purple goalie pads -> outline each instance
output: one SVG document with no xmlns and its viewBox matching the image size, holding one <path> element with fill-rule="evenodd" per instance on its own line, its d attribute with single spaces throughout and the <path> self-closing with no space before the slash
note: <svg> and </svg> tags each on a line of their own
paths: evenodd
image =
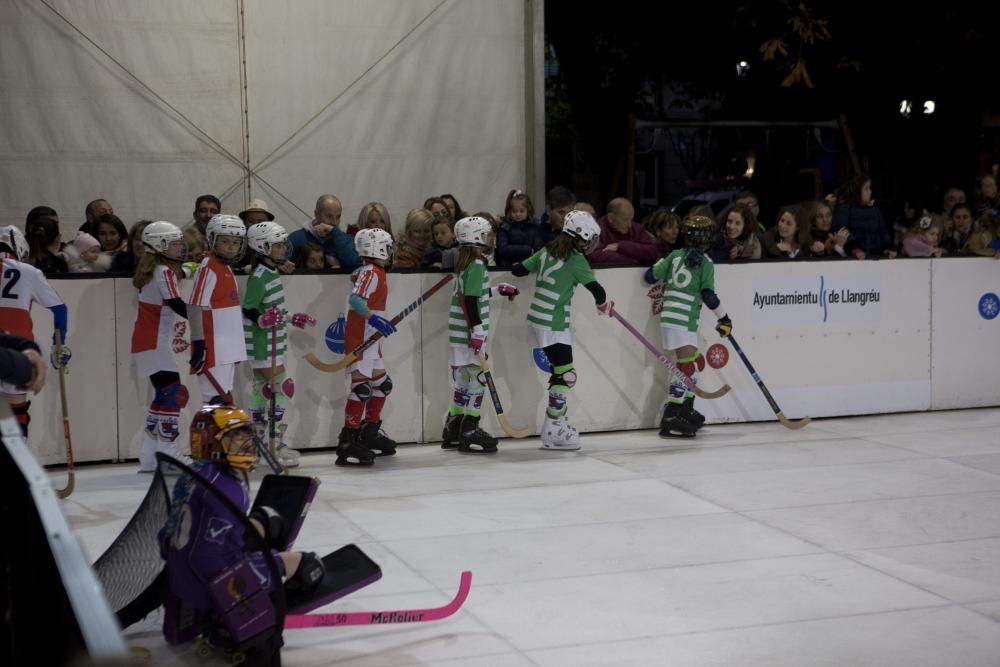
<svg viewBox="0 0 1000 667">
<path fill-rule="evenodd" d="M 223 636 L 234 644 L 240 645 L 275 626 L 276 622 L 275 608 L 267 591 L 261 587 L 260 578 L 249 561 L 242 561 L 225 570 L 210 581 L 208 587 L 209 593 L 215 605 L 215 617 L 222 627 L 218 628 Z"/>
<path fill-rule="evenodd" d="M 373 561 L 356 545 L 349 544 L 321 558 L 325 568 L 324 578 L 316 588 L 306 593 L 286 592 L 286 601 L 288 613 L 303 614 L 323 606 L 363 588 L 380 579 L 382 575 L 380 567 Z"/>
<path fill-rule="evenodd" d="M 281 537 L 274 543 L 278 551 L 287 551 L 291 549 L 304 521 L 320 482 L 319 479 L 310 477 L 272 474 L 264 476 L 250 512 L 262 506 L 269 506 L 281 515 L 284 525 Z"/>
</svg>

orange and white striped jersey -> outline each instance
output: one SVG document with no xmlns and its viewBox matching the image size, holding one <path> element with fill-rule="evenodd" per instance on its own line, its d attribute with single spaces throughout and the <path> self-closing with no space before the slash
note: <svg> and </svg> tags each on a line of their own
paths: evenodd
<svg viewBox="0 0 1000 667">
<path fill-rule="evenodd" d="M 202 261 L 194 276 L 194 284 L 189 303 L 202 308 L 202 322 L 206 348 L 206 365 L 210 368 L 220 365 L 247 360 L 241 308 L 236 280 L 231 268 L 212 254 L 208 254 Z"/>
<path fill-rule="evenodd" d="M 30 313 L 32 305 L 36 303 L 48 308 L 63 304 L 62 300 L 50 285 L 42 272 L 34 266 L 12 259 L 10 256 L 0 255 L 0 331 L 16 335 L 33 340 L 33 324 Z"/>
<path fill-rule="evenodd" d="M 167 265 L 159 264 L 155 269 L 151 280 L 139 291 L 137 314 L 133 329 L 130 352 L 135 353 L 157 349 L 164 350 L 172 350 L 174 311 L 165 303 L 171 299 L 180 298 L 176 274 Z"/>
<path fill-rule="evenodd" d="M 372 314 L 384 315 L 388 292 L 387 276 L 384 268 L 370 263 L 366 263 L 352 273 L 351 279 L 354 284 L 351 294 L 355 294 L 365 299 Z M 350 295 L 347 306 L 348 313 L 345 334 L 345 347 L 349 351 L 360 345 L 367 338 L 376 331 L 368 325 L 366 319 L 350 308 Z"/>
</svg>

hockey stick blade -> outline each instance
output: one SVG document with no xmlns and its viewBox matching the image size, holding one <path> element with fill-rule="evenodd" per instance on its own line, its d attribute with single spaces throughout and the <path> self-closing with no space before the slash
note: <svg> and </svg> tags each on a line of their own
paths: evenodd
<svg viewBox="0 0 1000 667">
<path fill-rule="evenodd" d="M 357 347 L 352 350 L 342 359 L 336 362 L 330 363 L 323 362 L 310 352 L 303 356 L 308 363 L 318 370 L 325 372 L 335 372 L 347 367 L 361 357 L 365 351 L 383 337 L 381 333 L 376 332 Z M 401 311 L 390 320 L 391 324 L 395 326 L 405 317 L 418 307 L 442 287 L 453 279 L 454 274 L 449 273 Z"/>
<path fill-rule="evenodd" d="M 62 499 L 66 498 L 71 495 L 75 487 L 75 468 L 74 463 L 65 383 L 65 366 L 61 364 L 59 368 L 59 385 L 64 437 L 66 447 L 67 467 L 68 477 L 67 484 L 64 488 L 56 489 L 57 496 Z M 57 352 L 57 357 L 61 357 L 62 339 L 61 331 L 57 329 L 55 333 Z"/>
<path fill-rule="evenodd" d="M 806 417 L 796 420 L 790 420 L 785 416 L 772 395 L 764 383 L 741 347 L 731 333 L 726 338 L 738 355 L 765 398 L 774 413 L 782 425 L 789 429 L 796 430 L 801 429 L 811 422 L 811 417 Z"/>
<path fill-rule="evenodd" d="M 412 609 L 314 614 L 292 614 L 285 617 L 285 629 L 358 625 L 371 625 L 434 621 L 443 619 L 452 615 L 461 608 L 467 598 L 471 588 L 472 572 L 464 571 L 461 575 L 459 590 L 449 603 L 440 607 L 424 609 Z"/>
<path fill-rule="evenodd" d="M 509 436 L 515 438 L 523 438 L 530 435 L 531 431 L 527 429 L 517 429 L 512 426 L 507 418 L 500 400 L 493 376 L 484 353 L 480 350 L 478 354 L 478 358 L 483 371 L 498 420 L 504 432 Z"/>
<path fill-rule="evenodd" d="M 684 385 L 697 396 L 704 399 L 714 399 L 726 395 L 731 389 L 730 385 L 724 383 L 718 390 L 708 391 L 701 388 L 688 376 L 679 369 L 676 364 L 667 357 L 652 343 L 647 339 L 632 325 L 612 308 L 611 314 L 617 320 L 656 357 L 664 365 L 680 377 Z"/>
</svg>

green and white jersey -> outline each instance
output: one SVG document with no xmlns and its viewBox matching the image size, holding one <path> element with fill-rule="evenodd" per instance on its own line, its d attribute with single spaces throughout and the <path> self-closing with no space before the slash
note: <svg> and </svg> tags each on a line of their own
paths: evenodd
<svg viewBox="0 0 1000 667">
<path fill-rule="evenodd" d="M 280 274 L 275 270 L 268 267 L 261 263 L 254 270 L 248 279 L 243 297 L 242 308 L 255 310 L 262 314 L 273 305 L 283 309 L 285 299 Z M 271 360 L 271 330 L 258 327 L 256 323 L 244 318 L 243 321 L 244 335 L 248 358 L 252 360 L 260 361 Z M 286 325 L 278 325 L 276 340 L 276 355 L 284 355 L 286 348 Z"/>
<path fill-rule="evenodd" d="M 673 251 L 655 264 L 652 270 L 655 277 L 665 282 L 660 315 L 660 325 L 684 329 L 693 332 L 697 331 L 702 305 L 702 290 L 709 289 L 714 290 L 714 264 L 706 254 L 700 265 L 694 268 L 688 267 L 685 262 L 687 249 L 682 248 Z"/>
<path fill-rule="evenodd" d="M 486 265 L 482 260 L 477 258 L 458 276 L 454 286 L 449 313 L 448 325 L 449 335 L 449 342 L 453 344 L 467 346 L 469 342 L 470 332 L 470 327 L 465 315 L 464 304 L 466 295 L 478 298 L 479 315 L 484 332 L 488 334 L 489 326 L 489 315 L 490 307 L 489 303 L 490 287 Z"/>
<path fill-rule="evenodd" d="M 543 248 L 521 263 L 525 268 L 537 275 L 534 293 L 527 318 L 529 323 L 536 327 L 557 332 L 569 330 L 570 320 L 570 304 L 576 285 L 589 283 L 595 280 L 594 273 L 586 259 L 579 251 L 573 250 L 567 260 L 561 260 L 549 255 L 546 248 Z"/>
</svg>

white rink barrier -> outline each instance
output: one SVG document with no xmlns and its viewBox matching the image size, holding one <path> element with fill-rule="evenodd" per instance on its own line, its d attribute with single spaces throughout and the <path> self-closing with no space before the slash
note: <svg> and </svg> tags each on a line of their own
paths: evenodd
<svg viewBox="0 0 1000 667">
<path fill-rule="evenodd" d="M 1000 291 L 1000 262 L 978 258 L 922 260 L 769 263 L 716 266 L 718 292 L 734 323 L 734 334 L 787 417 L 820 417 L 1000 405 L 1000 356 L 993 354 L 1000 328 Z M 129 349 L 137 295 L 129 279 L 70 279 L 51 281 L 69 306 L 70 345 L 74 353 L 67 380 L 74 451 L 78 461 L 136 459 L 143 422 L 153 392 L 147 378 L 138 377 Z M 616 321 L 596 313 L 590 293 L 579 288 L 573 300 L 574 359 L 579 378 L 568 403 L 571 422 L 583 432 L 651 428 L 657 424 L 669 372 Z M 404 320 L 382 347 L 394 388 L 383 413 L 386 433 L 401 442 L 438 441 L 451 393 L 445 329 L 450 286 Z M 290 440 L 296 448 L 331 447 L 341 427 L 347 391 L 346 375 L 317 372 L 301 358 L 310 351 L 326 361 L 338 358 L 323 343 L 325 328 L 346 308 L 348 275 L 292 275 L 284 278 L 289 311 L 308 311 L 320 321 L 313 330 L 290 330 L 287 366 L 298 390 L 286 415 Z M 543 417 L 548 378 L 534 364 L 526 317 L 534 280 L 495 270 L 490 279 L 511 281 L 523 290 L 516 302 L 501 300 L 492 303 L 490 349 L 493 370 L 509 419 L 517 427 L 539 428 Z M 728 382 L 734 389 L 722 399 L 696 401 L 710 422 L 772 421 L 774 414 L 735 353 L 714 331 L 715 317 L 705 308 L 699 332 L 709 365 L 699 379 L 708 390 Z M 640 269 L 599 269 L 596 274 L 620 313 L 657 345 L 661 334 Z M 53 374 L 31 407 L 31 446 L 45 465 L 65 461 L 56 378 Z M 396 314 L 443 275 L 390 273 L 389 315 Z M 198 382 L 186 374 L 187 351 L 177 355 L 178 367 L 193 396 L 182 421 L 188 423 L 199 400 Z M 33 312 L 37 340 L 47 345 L 51 335 L 51 315 L 38 307 Z M 487 392 L 483 406 L 484 428 L 501 436 Z M 237 400 L 246 398 L 250 372 L 239 368 Z"/>
</svg>

